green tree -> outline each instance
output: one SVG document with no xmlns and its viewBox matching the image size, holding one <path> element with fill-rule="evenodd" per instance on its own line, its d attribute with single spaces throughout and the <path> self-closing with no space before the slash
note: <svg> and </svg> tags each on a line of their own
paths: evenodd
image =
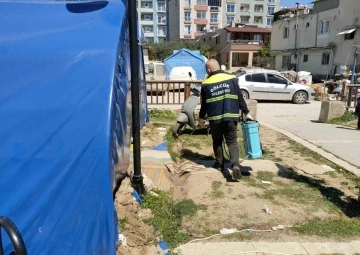
<svg viewBox="0 0 360 255">
<path fill-rule="evenodd" d="M 275 66 L 275 59 L 272 55 L 271 57 L 271 51 L 270 44 L 267 44 L 267 45 L 260 49 L 256 54 L 254 58 L 254 65 L 260 67 L 268 68 L 273 69 Z"/>
<path fill-rule="evenodd" d="M 149 56 L 150 60 L 157 60 L 162 61 L 173 54 L 173 50 L 180 50 L 184 48 L 191 50 L 199 50 L 201 54 L 205 56 L 207 58 L 216 58 L 217 54 L 217 50 L 211 47 L 210 45 L 203 42 L 199 42 L 188 40 L 182 40 L 178 41 L 173 41 L 158 43 L 154 43 L 149 45 Z"/>
</svg>

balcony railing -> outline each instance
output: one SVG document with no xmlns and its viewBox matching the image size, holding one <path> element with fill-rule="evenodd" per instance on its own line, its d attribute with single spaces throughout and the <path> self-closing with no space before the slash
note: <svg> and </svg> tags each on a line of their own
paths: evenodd
<svg viewBox="0 0 360 255">
<path fill-rule="evenodd" d="M 263 43 L 263 41 L 261 40 L 233 40 L 232 39 L 231 44 L 236 45 L 262 45 Z"/>
<path fill-rule="evenodd" d="M 254 12 L 258 13 L 262 13 L 263 11 L 263 9 L 255 9 Z"/>
<path fill-rule="evenodd" d="M 247 24 L 251 21 L 247 20 L 240 20 L 240 22 L 238 23 Z"/>
</svg>

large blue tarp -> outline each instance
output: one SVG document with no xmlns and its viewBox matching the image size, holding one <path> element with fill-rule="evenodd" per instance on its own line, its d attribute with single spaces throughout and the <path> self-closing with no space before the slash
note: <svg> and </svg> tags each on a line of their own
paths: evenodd
<svg viewBox="0 0 360 255">
<path fill-rule="evenodd" d="M 172 53 L 174 54 L 170 56 L 164 60 L 164 64 L 166 69 L 166 76 L 169 77 L 171 70 L 175 67 L 185 66 L 189 66 L 193 68 L 195 70 L 197 79 L 201 80 L 205 79 L 206 74 L 206 70 L 205 66 L 206 62 L 206 58 L 202 55 L 201 55 L 199 51 L 193 51 L 186 49 L 180 49 L 182 50 L 177 50 Z"/>
<path fill-rule="evenodd" d="M 76 3 L 41 1 L 0 1 L 0 187 L 0 216 L 7 216 L 15 223 L 22 235 L 30 255 L 84 254 L 115 254 L 117 238 L 117 219 L 113 202 L 113 189 L 117 181 L 122 178 L 129 164 L 129 146 L 131 135 L 131 112 L 129 48 L 127 12 L 127 0 L 104 1 L 91 3 Z M 145 80 L 143 76 L 141 95 L 141 121 L 144 126 L 147 117 Z M 13 250 L 3 231 L 5 255 Z M 139 75 L 145 74 L 141 64 Z"/>
</svg>

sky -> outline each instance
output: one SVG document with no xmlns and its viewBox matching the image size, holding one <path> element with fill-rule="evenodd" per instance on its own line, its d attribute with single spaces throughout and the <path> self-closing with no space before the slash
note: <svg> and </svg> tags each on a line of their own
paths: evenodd
<svg viewBox="0 0 360 255">
<path fill-rule="evenodd" d="M 308 5 L 310 7 L 312 6 L 311 2 L 313 2 L 313 0 L 280 0 L 282 8 L 283 7 L 292 7 L 297 5 L 294 3 L 298 2 L 301 5 Z"/>
</svg>

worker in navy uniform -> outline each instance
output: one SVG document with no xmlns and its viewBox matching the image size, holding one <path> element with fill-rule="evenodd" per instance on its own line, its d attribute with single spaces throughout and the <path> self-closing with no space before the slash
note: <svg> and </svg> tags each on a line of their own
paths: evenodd
<svg viewBox="0 0 360 255">
<path fill-rule="evenodd" d="M 214 59 L 210 59 L 206 64 L 206 69 L 208 74 L 208 78 L 203 83 L 201 90 L 201 96 L 202 100 L 201 104 L 201 108 L 199 116 L 199 125 L 202 126 L 206 115 L 210 123 L 210 130 L 213 142 L 213 148 L 216 160 L 215 164 L 215 168 L 220 171 L 224 170 L 223 148 L 222 147 L 224 138 L 229 149 L 231 165 L 234 179 L 241 179 L 242 175 L 241 174 L 239 162 L 239 149 L 237 141 L 237 125 L 240 117 L 239 110 L 246 115 L 245 119 L 253 120 L 250 114 L 246 103 L 244 99 L 239 86 L 237 77 L 226 73 L 220 68 L 218 61 Z"/>
</svg>

